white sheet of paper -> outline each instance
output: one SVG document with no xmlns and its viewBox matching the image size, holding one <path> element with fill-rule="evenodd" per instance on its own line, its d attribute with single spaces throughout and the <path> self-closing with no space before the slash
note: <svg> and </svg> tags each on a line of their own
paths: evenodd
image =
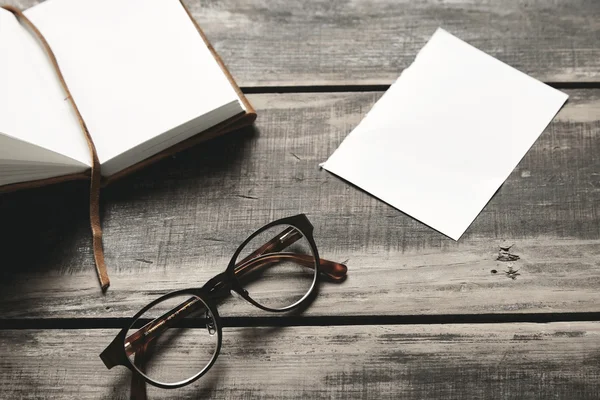
<svg viewBox="0 0 600 400">
<path fill-rule="evenodd" d="M 326 162 L 322 167 L 354 184 L 387 203 L 457 241 L 516 166 L 566 101 L 569 96 L 501 62 L 439 28 L 416 58 Z"/>
</svg>

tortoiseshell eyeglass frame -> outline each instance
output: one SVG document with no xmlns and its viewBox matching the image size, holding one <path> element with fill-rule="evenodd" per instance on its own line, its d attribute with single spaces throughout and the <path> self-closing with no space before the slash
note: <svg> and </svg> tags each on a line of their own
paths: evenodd
<svg viewBox="0 0 600 400">
<path fill-rule="evenodd" d="M 313 227 L 304 213 L 271 222 L 249 236 L 238 248 L 232 257 L 225 271 L 208 280 L 202 287 L 175 291 L 167 294 L 150 303 L 138 312 L 118 334 L 108 347 L 99 356 L 109 370 L 118 365 L 125 366 L 140 378 L 154 386 L 165 389 L 182 387 L 195 381 L 204 375 L 214 364 L 219 354 L 222 341 L 222 328 L 215 301 L 233 292 L 260 309 L 273 312 L 283 312 L 292 310 L 306 303 L 318 286 L 319 276 L 335 282 L 341 282 L 346 278 L 347 267 L 341 263 L 320 259 L 313 235 Z M 188 379 L 171 384 L 155 381 L 139 371 L 128 356 L 135 354 L 134 364 L 142 363 L 144 354 L 153 340 L 174 324 L 201 307 L 206 308 L 213 315 L 212 328 L 217 334 L 217 347 L 210 362 L 199 372 Z M 270 308 L 256 302 L 240 284 L 239 278 L 245 275 L 281 261 L 283 259 L 288 259 L 306 267 L 315 269 L 314 278 L 310 288 L 304 296 L 293 304 L 283 308 Z M 189 299 L 161 316 L 147 323 L 129 337 L 126 336 L 133 323 L 151 308 L 167 299 L 182 295 L 191 295 Z M 289 226 L 251 254 L 236 263 L 237 258 L 246 245 L 259 234 L 278 225 Z M 303 237 L 306 238 L 314 256 L 281 251 Z"/>
</svg>

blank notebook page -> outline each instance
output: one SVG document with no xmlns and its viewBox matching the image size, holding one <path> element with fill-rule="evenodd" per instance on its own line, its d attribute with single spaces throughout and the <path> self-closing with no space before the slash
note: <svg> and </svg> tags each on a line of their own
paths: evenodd
<svg viewBox="0 0 600 400">
<path fill-rule="evenodd" d="M 73 166 L 73 172 L 86 170 L 90 164 L 90 157 L 87 146 L 70 104 L 64 100 L 65 96 L 54 71 L 43 49 L 27 29 L 8 10 L 0 9 L 0 164 L 34 162 L 39 164 L 58 165 Z"/>
<path fill-rule="evenodd" d="M 26 11 L 27 15 L 43 34 L 52 48 L 71 91 L 93 138 L 102 164 L 136 147 L 142 148 L 150 141 L 185 123 L 222 108 L 227 108 L 226 115 L 211 119 L 211 123 L 217 123 L 243 111 L 239 98 L 199 34 L 180 2 L 176 0 L 49 0 Z M 117 172 L 103 170 L 104 174 Z M 131 159 L 129 165 L 139 161 Z"/>
</svg>

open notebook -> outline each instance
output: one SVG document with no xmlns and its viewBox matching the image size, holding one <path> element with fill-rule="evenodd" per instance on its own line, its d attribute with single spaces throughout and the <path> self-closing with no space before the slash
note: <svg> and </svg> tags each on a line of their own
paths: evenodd
<svg viewBox="0 0 600 400">
<path fill-rule="evenodd" d="M 257 116 L 186 9 L 179 0 L 49 0 L 24 11 L 25 15 L 41 32 L 52 49 L 69 88 L 95 144 L 104 179 L 108 181 L 199 141 L 252 123 Z M 0 189 L 27 187 L 88 176 L 91 163 L 90 151 L 75 113 L 62 88 L 49 58 L 35 36 L 10 11 L 0 9 Z"/>
</svg>

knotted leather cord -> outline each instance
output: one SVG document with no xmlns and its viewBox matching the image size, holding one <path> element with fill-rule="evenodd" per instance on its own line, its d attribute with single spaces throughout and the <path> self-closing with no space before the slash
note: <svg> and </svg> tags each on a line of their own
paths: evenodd
<svg viewBox="0 0 600 400">
<path fill-rule="evenodd" d="M 56 58 L 50 46 L 42 34 L 37 28 L 23 13 L 20 9 L 8 5 L 0 6 L 0 7 L 14 14 L 16 18 L 30 28 L 42 45 L 54 68 L 63 89 L 68 97 L 64 99 L 69 101 L 74 110 L 81 128 L 85 136 L 92 160 L 91 172 L 90 195 L 90 222 L 93 239 L 93 250 L 97 274 L 103 292 L 106 291 L 110 284 L 105 263 L 102 240 L 102 230 L 100 218 L 100 208 L 99 199 L 101 183 L 101 168 L 96 149 L 91 136 L 80 112 L 73 98 L 61 71 Z"/>
</svg>

